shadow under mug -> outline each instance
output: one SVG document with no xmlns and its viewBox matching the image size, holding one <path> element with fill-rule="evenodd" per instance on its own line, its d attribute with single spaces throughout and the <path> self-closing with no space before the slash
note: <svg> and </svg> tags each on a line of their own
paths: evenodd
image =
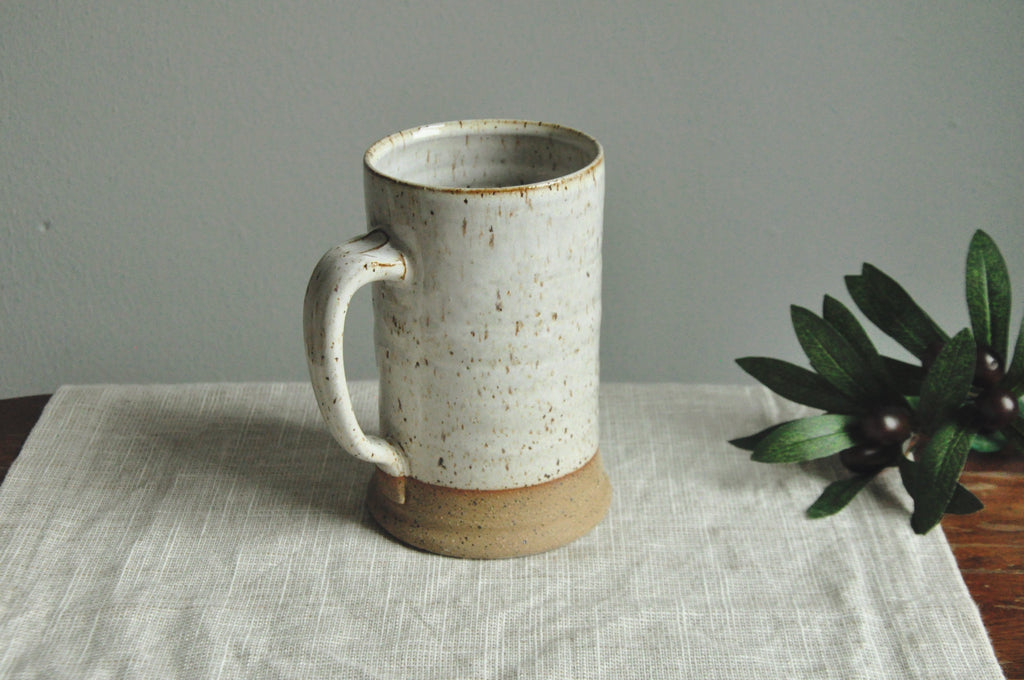
<svg viewBox="0 0 1024 680">
<path fill-rule="evenodd" d="M 363 160 L 368 233 L 327 251 L 311 275 L 304 306 L 304 331 L 310 375 L 320 410 L 333 436 L 354 456 L 377 465 L 366 500 L 372 515 L 389 533 L 409 544 L 433 552 L 464 557 L 508 557 L 550 550 L 584 535 L 602 519 L 610 503 L 611 488 L 599 456 L 598 397 L 604 163 L 601 145 L 588 135 L 559 125 L 509 120 L 468 120 L 428 125 L 390 135 L 370 147 Z M 344 378 L 343 335 L 346 312 L 354 291 L 373 284 L 374 334 L 380 382 L 380 435 L 366 434 L 356 420 Z"/>
</svg>

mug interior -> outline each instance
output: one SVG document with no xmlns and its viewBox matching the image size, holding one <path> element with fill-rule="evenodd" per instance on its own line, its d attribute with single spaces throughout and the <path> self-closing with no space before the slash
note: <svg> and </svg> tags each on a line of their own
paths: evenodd
<svg viewBox="0 0 1024 680">
<path fill-rule="evenodd" d="M 413 185 L 455 190 L 505 189 L 549 182 L 581 172 L 600 161 L 602 154 L 600 144 L 593 138 L 575 130 L 552 124 L 515 121 L 482 120 L 452 122 L 424 126 L 392 135 L 374 144 L 366 153 L 365 164 L 370 170 L 396 181 Z"/>
</svg>

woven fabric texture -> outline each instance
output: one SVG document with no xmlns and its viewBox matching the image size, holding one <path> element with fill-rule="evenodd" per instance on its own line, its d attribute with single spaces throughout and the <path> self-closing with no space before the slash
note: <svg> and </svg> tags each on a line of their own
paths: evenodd
<svg viewBox="0 0 1024 680">
<path fill-rule="evenodd" d="M 0 490 L 0 678 L 673 678 L 987 679 L 1004 677 L 941 529 L 919 538 L 909 529 L 908 503 L 897 476 L 889 470 L 833 519 L 807 520 L 803 511 L 841 470 L 832 459 L 794 466 L 758 465 L 726 441 L 805 412 L 759 387 L 607 384 L 602 387 L 601 452 L 615 492 L 608 516 L 594 531 L 567 547 L 531 557 L 493 561 L 458 560 L 403 547 L 378 529 L 363 506 L 372 467 L 346 456 L 327 434 L 307 384 L 208 384 L 169 386 L 66 386 L 55 393 Z M 361 421 L 373 428 L 376 385 L 357 381 L 351 388 Z"/>
</svg>

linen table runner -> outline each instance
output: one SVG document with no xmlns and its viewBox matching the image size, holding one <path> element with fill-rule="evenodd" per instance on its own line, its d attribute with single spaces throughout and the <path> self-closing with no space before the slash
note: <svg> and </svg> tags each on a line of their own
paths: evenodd
<svg viewBox="0 0 1024 680">
<path fill-rule="evenodd" d="M 402 546 L 378 529 L 362 505 L 372 467 L 349 458 L 327 434 L 308 385 L 296 383 L 153 386 L 66 386 L 55 393 L 0 490 L 0 678 L 694 678 L 979 679 L 1004 677 L 941 529 L 916 537 L 908 524 L 909 501 L 891 470 L 833 518 L 811 521 L 802 514 L 826 484 L 844 473 L 832 459 L 788 467 L 757 464 L 726 441 L 807 412 L 759 387 L 613 384 L 602 386 L 601 452 L 615 491 L 607 519 L 581 540 L 552 552 L 513 560 L 473 561 L 436 556 Z M 375 384 L 358 382 L 351 386 L 361 422 L 374 429 Z"/>
</svg>

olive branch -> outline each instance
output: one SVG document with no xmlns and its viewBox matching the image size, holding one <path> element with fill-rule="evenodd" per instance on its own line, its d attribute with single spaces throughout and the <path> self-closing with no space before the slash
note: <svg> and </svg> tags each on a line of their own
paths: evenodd
<svg viewBox="0 0 1024 680">
<path fill-rule="evenodd" d="M 739 367 L 783 398 L 820 410 L 824 413 L 777 424 L 755 434 L 730 441 L 732 445 L 752 452 L 752 460 L 767 463 L 796 463 L 835 455 L 852 475 L 830 483 L 807 511 L 809 518 L 822 518 L 839 512 L 885 468 L 897 467 L 904 487 L 913 500 L 912 529 L 921 535 L 930 531 L 946 513 L 969 514 L 984 507 L 975 495 L 958 482 L 970 451 L 1024 450 L 1024 319 L 1008 364 L 1012 291 L 1005 261 L 994 241 L 980 229 L 973 234 L 966 259 L 965 291 L 970 325 L 951 336 L 941 329 L 897 282 L 871 264 L 864 264 L 860 274 L 845 277 L 846 287 L 860 313 L 917 359 L 913 363 L 881 355 L 854 314 L 836 298 L 825 295 L 821 315 L 795 305 L 791 307 L 792 325 L 812 370 L 767 356 L 737 358 Z"/>
</svg>

